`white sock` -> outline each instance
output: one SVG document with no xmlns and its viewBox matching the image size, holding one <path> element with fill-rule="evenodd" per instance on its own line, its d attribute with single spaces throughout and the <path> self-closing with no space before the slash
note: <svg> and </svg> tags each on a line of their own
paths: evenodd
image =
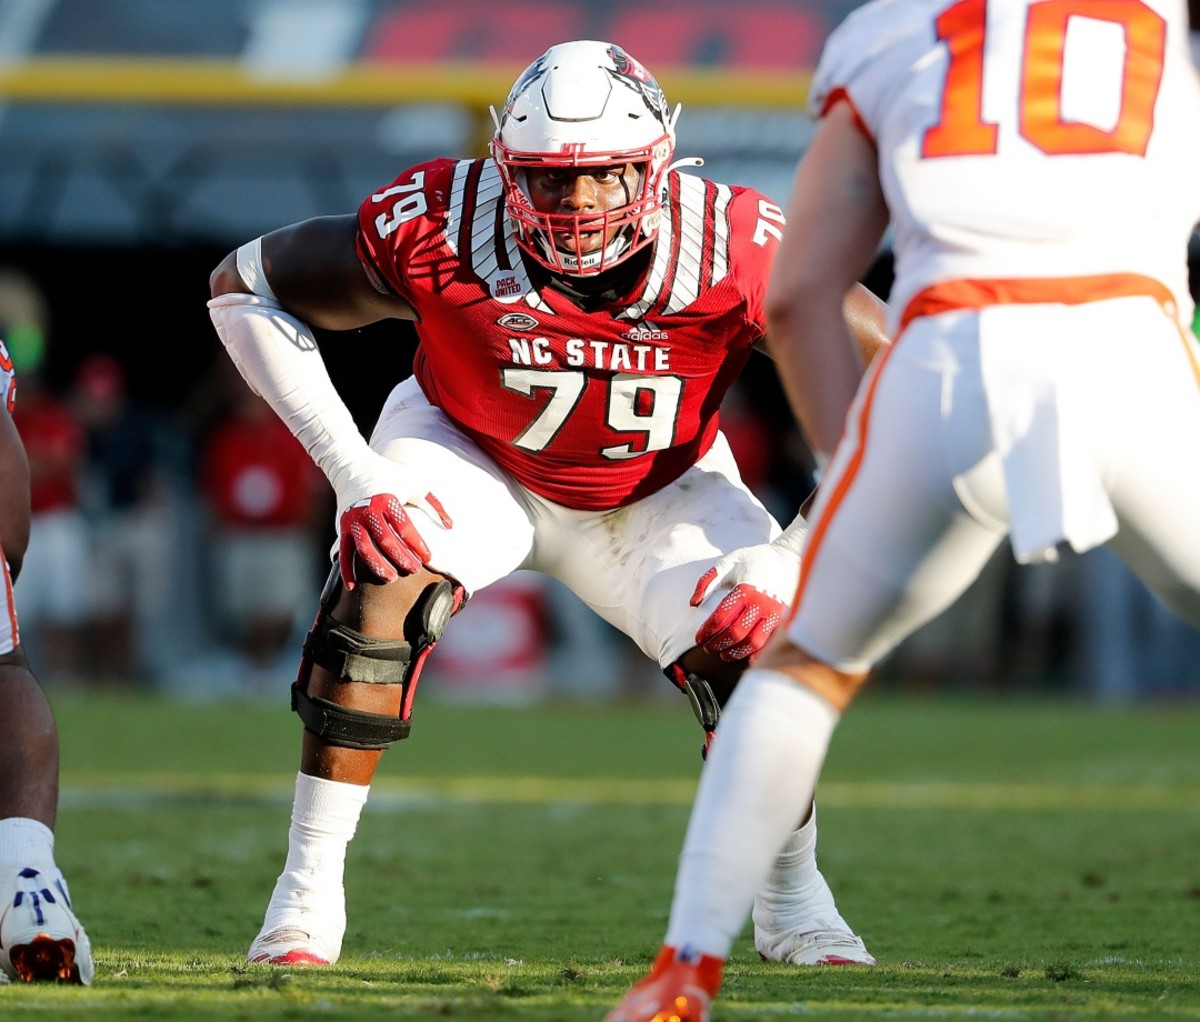
<svg viewBox="0 0 1200 1022">
<path fill-rule="evenodd" d="M 55 839 L 53 831 L 41 822 L 30 818 L 12 817 L 0 820 L 0 867 L 14 867 L 37 866 L 40 870 L 54 865 L 54 847 Z"/>
<path fill-rule="evenodd" d="M 757 891 L 762 887 L 777 856 L 808 807 L 839 713 L 819 695 L 782 673 L 753 667 L 741 679 L 722 714 L 717 736 L 704 767 L 680 859 L 666 943 L 725 959 L 745 924 Z"/>
<path fill-rule="evenodd" d="M 344 927 L 344 900 L 342 885 L 347 847 L 354 835 L 370 787 L 326 780 L 298 772 L 296 779 L 287 857 L 283 871 L 276 884 L 267 913 L 264 932 L 314 911 L 331 916 L 331 925 Z"/>
<path fill-rule="evenodd" d="M 816 866 L 816 817 L 815 806 L 812 815 L 803 826 L 789 835 L 783 848 L 773 861 L 760 894 L 793 893 L 802 888 L 806 889 L 823 880 Z"/>
<path fill-rule="evenodd" d="M 285 870 L 310 873 L 327 872 L 335 867 L 340 882 L 347 846 L 356 833 L 357 825 L 369 793 L 370 787 L 327 780 L 302 773 L 297 773 L 289 837 L 289 852 Z"/>
<path fill-rule="evenodd" d="M 810 819 L 789 837 L 784 847 L 772 864 L 766 879 L 755 898 L 753 917 L 756 925 L 766 925 L 770 930 L 839 929 L 851 930 L 837 910 L 830 888 L 818 868 L 816 858 L 816 809 L 814 805 Z"/>
<path fill-rule="evenodd" d="M 808 820 L 790 835 L 780 853 L 780 858 L 791 856 L 806 856 L 814 860 L 815 864 L 816 830 L 816 808 L 814 803 Z"/>
</svg>

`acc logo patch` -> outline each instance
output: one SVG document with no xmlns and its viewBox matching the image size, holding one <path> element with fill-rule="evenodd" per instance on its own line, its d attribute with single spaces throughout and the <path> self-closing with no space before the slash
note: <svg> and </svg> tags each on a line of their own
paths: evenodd
<svg viewBox="0 0 1200 1022">
<path fill-rule="evenodd" d="M 520 313 L 510 313 L 501 317 L 496 321 L 499 326 L 515 331 L 526 331 L 534 329 L 539 325 L 539 321 L 531 315 Z"/>
</svg>

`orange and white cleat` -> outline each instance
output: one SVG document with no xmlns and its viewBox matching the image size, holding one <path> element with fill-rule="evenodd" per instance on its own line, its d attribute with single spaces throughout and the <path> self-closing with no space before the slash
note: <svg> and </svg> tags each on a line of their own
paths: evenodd
<svg viewBox="0 0 1200 1022">
<path fill-rule="evenodd" d="M 0 975 L 9 980 L 19 982 L 56 982 L 89 985 L 92 981 L 94 969 L 88 937 L 74 914 L 65 882 L 59 872 L 25 867 L 8 871 L 0 880 Z"/>
<path fill-rule="evenodd" d="M 649 974 L 626 994 L 620 1005 L 606 1016 L 604 1022 L 708 1022 L 712 1002 L 720 986 L 725 961 L 712 956 L 686 952 L 663 946 Z"/>
</svg>

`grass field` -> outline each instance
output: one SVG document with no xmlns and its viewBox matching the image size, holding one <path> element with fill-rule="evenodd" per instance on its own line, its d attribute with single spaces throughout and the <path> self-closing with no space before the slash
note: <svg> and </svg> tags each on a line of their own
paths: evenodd
<svg viewBox="0 0 1200 1022">
<path fill-rule="evenodd" d="M 348 934 L 341 962 L 332 969 L 282 970 L 246 965 L 243 958 L 283 859 L 300 724 L 283 705 L 185 705 L 146 698 L 62 696 L 54 699 L 64 745 L 58 855 L 96 949 L 97 980 L 92 988 L 0 987 L 0 1019 L 358 1020 L 376 1019 L 597 1021 L 643 971 L 663 936 L 675 864 L 698 771 L 698 730 L 684 702 L 499 709 L 420 704 L 412 737 L 386 757 L 348 860 Z M 748 929 L 736 945 L 715 1020 L 991 1018 L 1025 1020 L 1200 1018 L 1200 704 L 1112 711 L 1081 704 L 907 698 L 886 693 L 864 697 L 839 730 L 820 791 L 821 863 L 845 913 L 880 961 L 876 969 L 799 969 L 759 962 Z"/>
</svg>

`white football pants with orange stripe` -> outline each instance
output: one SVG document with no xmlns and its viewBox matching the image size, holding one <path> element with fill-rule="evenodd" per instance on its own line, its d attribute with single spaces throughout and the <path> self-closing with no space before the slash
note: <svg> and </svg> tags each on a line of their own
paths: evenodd
<svg viewBox="0 0 1200 1022">
<path fill-rule="evenodd" d="M 842 441 L 823 478 L 813 513 L 797 607 L 787 633 L 793 643 L 850 674 L 866 671 L 909 634 L 949 607 L 975 579 L 994 550 L 1010 534 L 1019 560 L 1052 559 L 1055 542 L 1068 543 L 1080 552 L 1105 540 L 1178 615 L 1200 627 L 1200 474 L 1195 469 L 1200 433 L 1200 380 L 1195 339 L 1152 297 L 1134 296 L 1074 305 L 1015 304 L 944 312 L 915 319 L 871 369 L 849 414 Z"/>
</svg>

